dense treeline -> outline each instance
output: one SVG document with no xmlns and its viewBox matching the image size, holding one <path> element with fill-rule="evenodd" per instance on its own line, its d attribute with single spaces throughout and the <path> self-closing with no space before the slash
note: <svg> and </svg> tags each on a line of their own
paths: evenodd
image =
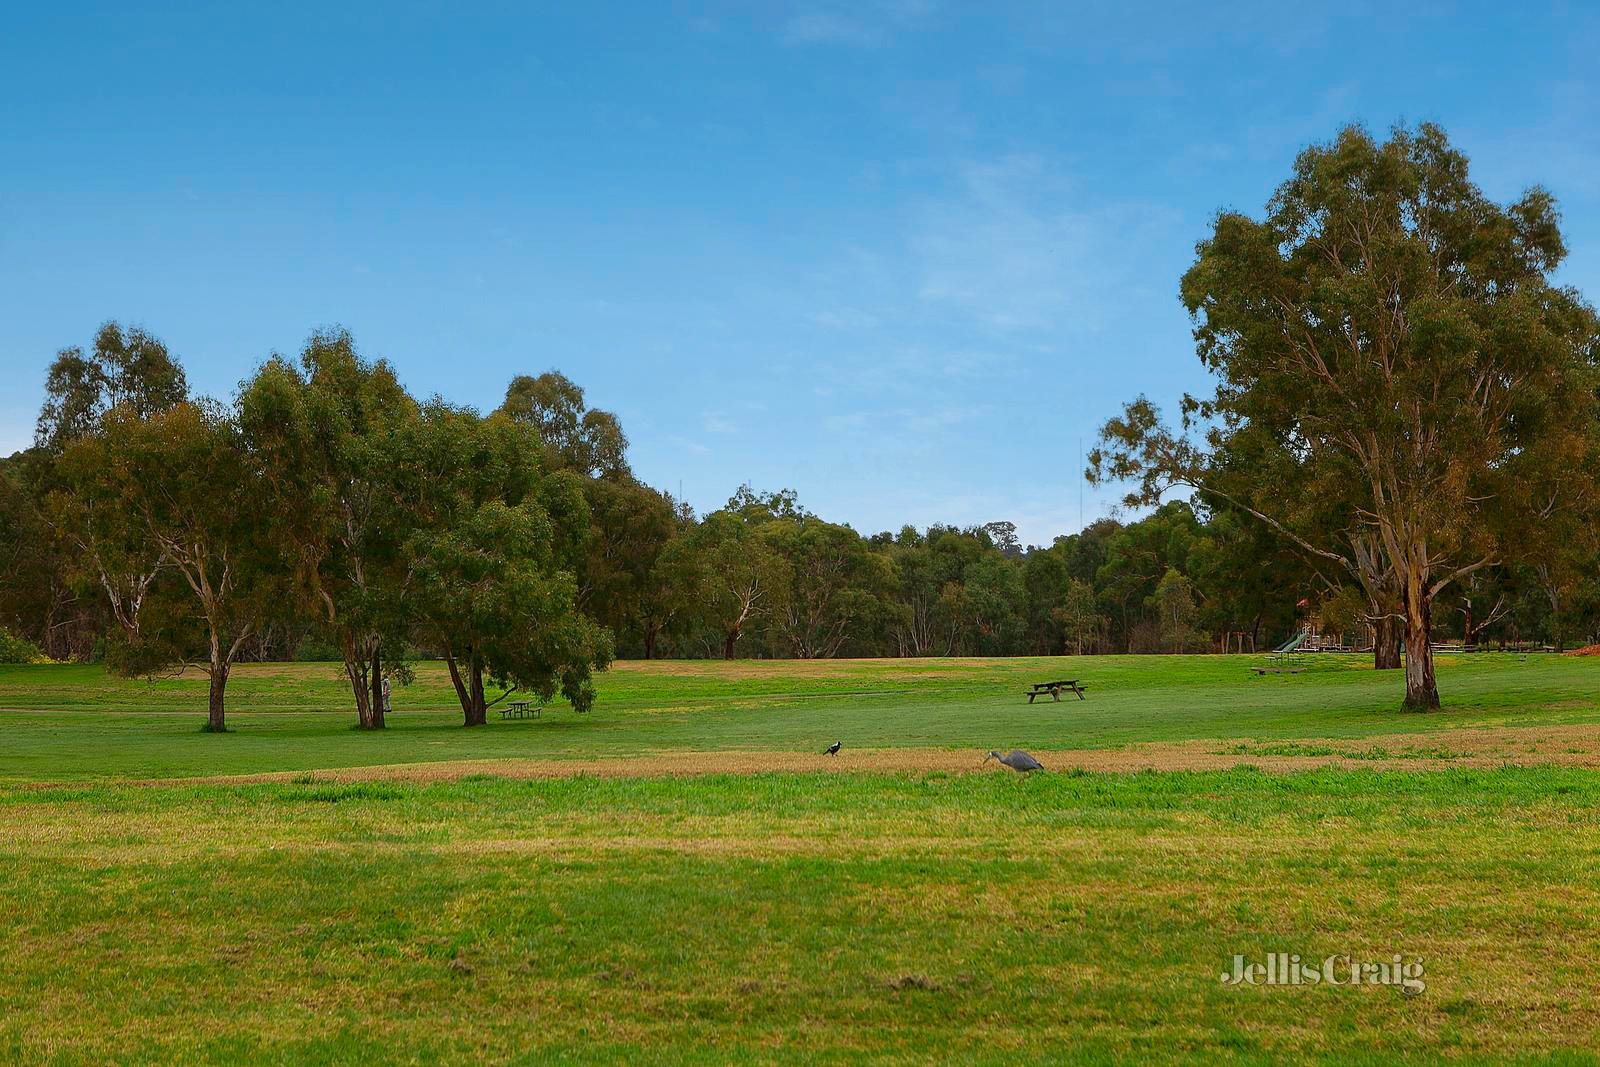
<svg viewBox="0 0 1600 1067">
<path fill-rule="evenodd" d="M 1134 522 L 1103 519 L 1046 547 L 1021 546 L 1010 523 L 862 534 L 807 511 L 791 492 L 738 490 L 723 508 L 702 516 L 632 476 L 619 421 L 585 405 L 582 389 L 557 373 L 514 379 L 500 408 L 489 415 L 410 396 L 385 362 L 363 359 L 345 332 L 314 334 L 297 359 L 270 358 L 227 405 L 189 397 L 181 367 L 154 336 L 107 323 L 89 351 L 64 350 L 51 368 L 35 447 L 4 462 L 0 525 L 4 545 L 4 626 L 58 659 L 104 658 L 123 672 L 153 674 L 192 661 L 211 673 L 218 726 L 229 667 L 241 659 L 329 658 L 344 661 L 360 722 L 382 725 L 381 678 L 420 653 L 449 662 L 467 722 L 482 722 L 492 689 L 519 686 L 591 700 L 590 673 L 612 657 L 835 657 L 1197 652 L 1270 647 L 1311 619 L 1356 648 L 1372 644 L 1362 604 L 1256 517 L 1206 496 L 1166 503 Z M 1462 587 L 1439 629 L 1469 643 L 1587 639 L 1600 623 L 1600 569 L 1591 561 L 1559 572 L 1543 564 L 1487 570 Z"/>
<path fill-rule="evenodd" d="M 1302 628 L 1373 653 L 1375 667 L 1405 667 L 1408 706 L 1437 705 L 1431 651 L 1440 636 L 1471 645 L 1594 641 L 1600 626 L 1600 321 L 1577 294 L 1548 280 L 1564 253 L 1553 202 L 1539 189 L 1505 209 L 1484 199 L 1440 130 L 1426 126 L 1379 144 L 1358 127 L 1304 153 L 1263 221 L 1224 212 L 1182 283 L 1201 357 L 1219 379 L 1213 398 L 1185 400 L 1182 430 L 1170 430 L 1142 397 L 1105 426 L 1090 475 L 1132 483 L 1138 521 L 1100 520 L 1047 546 L 1021 546 L 1011 523 L 865 534 L 807 511 L 793 493 L 739 488 L 724 507 L 702 516 L 631 474 L 622 427 L 559 373 L 515 377 L 491 414 L 411 396 L 384 361 L 364 358 L 344 331 L 315 333 L 297 358 L 269 358 L 227 403 L 191 396 L 181 365 L 154 336 L 108 322 L 88 350 L 65 349 L 50 367 L 34 445 L 0 468 L 0 653 L 104 660 L 121 672 L 150 675 L 195 663 L 211 678 L 211 725 L 221 729 L 228 672 L 242 658 L 324 658 L 342 661 L 360 724 L 383 726 L 383 682 L 419 655 L 446 661 L 468 726 L 513 688 L 592 702 L 592 676 L 614 657 L 914 656 L 1188 652 L 1271 647 Z"/>
</svg>

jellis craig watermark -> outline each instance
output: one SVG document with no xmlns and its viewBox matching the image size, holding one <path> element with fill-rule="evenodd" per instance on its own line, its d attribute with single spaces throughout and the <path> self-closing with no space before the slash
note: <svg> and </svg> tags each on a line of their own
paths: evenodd
<svg viewBox="0 0 1600 1067">
<path fill-rule="evenodd" d="M 1342 954 L 1333 954 L 1317 959 L 1307 959 L 1296 953 L 1270 953 L 1260 960 L 1252 961 L 1243 954 L 1233 954 L 1230 969 L 1222 972 L 1220 979 L 1224 986 L 1394 986 L 1407 996 L 1418 996 L 1426 989 L 1424 959 L 1395 952 L 1390 959 L 1362 959 Z"/>
</svg>

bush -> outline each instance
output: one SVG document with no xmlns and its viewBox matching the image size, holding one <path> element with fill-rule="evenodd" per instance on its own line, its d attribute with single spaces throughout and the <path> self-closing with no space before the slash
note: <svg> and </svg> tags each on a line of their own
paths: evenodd
<svg viewBox="0 0 1600 1067">
<path fill-rule="evenodd" d="M 37 646 L 4 628 L 0 628 L 0 664 L 24 664 L 42 662 L 47 658 Z"/>
</svg>

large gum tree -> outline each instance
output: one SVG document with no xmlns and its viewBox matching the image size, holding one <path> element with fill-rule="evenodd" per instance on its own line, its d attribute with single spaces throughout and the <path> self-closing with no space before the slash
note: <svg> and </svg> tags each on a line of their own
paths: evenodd
<svg viewBox="0 0 1600 1067">
<path fill-rule="evenodd" d="M 1349 571 L 1375 597 L 1392 598 L 1404 630 L 1406 709 L 1439 706 L 1431 647 L 1432 603 L 1447 586 L 1517 553 L 1519 530 L 1585 509 L 1593 488 L 1597 324 L 1593 310 L 1551 277 L 1565 255 L 1554 199 L 1538 187 L 1505 206 L 1491 201 L 1469 178 L 1467 160 L 1436 125 L 1396 130 L 1382 143 L 1354 125 L 1302 153 L 1260 220 L 1230 210 L 1218 214 L 1181 286 L 1200 358 L 1218 380 L 1212 397 L 1185 401 L 1185 429 L 1203 428 L 1201 441 L 1172 433 L 1142 400 L 1107 425 L 1090 466 L 1102 478 L 1138 477 L 1145 495 L 1165 481 L 1207 488 L 1219 486 L 1218 457 L 1271 447 L 1281 454 L 1258 464 L 1245 506 L 1312 554 Z M 1303 487 L 1280 481 L 1302 475 L 1315 479 L 1320 508 L 1341 514 L 1342 528 L 1310 529 L 1278 508 L 1304 500 Z"/>
<path fill-rule="evenodd" d="M 400 673 L 405 633 L 407 561 L 401 549 L 415 522 L 413 501 L 402 494 L 396 471 L 402 460 L 401 448 L 419 415 L 419 407 L 399 383 L 390 364 L 360 357 L 348 332 L 338 329 L 315 333 L 304 347 L 297 365 L 278 356 L 266 362 L 245 385 L 240 398 L 241 421 L 271 497 L 277 502 L 277 545 L 307 613 L 340 649 L 361 729 L 380 729 L 386 725 L 382 688 L 385 673 Z"/>
<path fill-rule="evenodd" d="M 408 613 L 420 641 L 441 651 L 463 712 L 464 726 L 484 725 L 488 709 L 518 690 L 548 701 L 558 690 L 580 711 L 588 711 L 595 698 L 592 675 L 608 666 L 613 656 L 613 635 L 579 609 L 576 574 L 587 545 L 589 516 L 579 477 L 570 471 L 548 471 L 541 465 L 541 439 L 532 428 L 499 414 L 487 418 L 434 401 L 413 424 L 405 458 L 395 472 L 402 490 L 414 500 L 416 528 L 403 547 L 409 566 Z M 487 697 L 490 686 L 503 690 L 497 698 Z"/>
<path fill-rule="evenodd" d="M 109 543 L 144 546 L 146 557 L 160 561 L 155 576 L 140 597 L 136 625 L 114 633 L 108 656 L 111 667 L 125 674 L 148 675 L 195 665 L 209 677 L 208 729 L 226 731 L 225 694 L 232 667 L 284 601 L 282 558 L 276 534 L 276 510 L 253 454 L 232 412 L 212 402 L 185 402 L 147 417 L 122 404 L 102 416 L 98 430 L 69 444 L 62 461 L 66 481 L 79 504 L 96 515 Z"/>
</svg>

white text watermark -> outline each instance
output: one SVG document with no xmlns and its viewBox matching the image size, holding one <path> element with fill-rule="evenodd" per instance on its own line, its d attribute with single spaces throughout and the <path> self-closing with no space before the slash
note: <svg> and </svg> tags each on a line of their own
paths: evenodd
<svg viewBox="0 0 1600 1067">
<path fill-rule="evenodd" d="M 1426 988 L 1423 957 L 1394 953 L 1390 958 L 1364 960 L 1344 954 L 1333 954 L 1317 959 L 1304 958 L 1298 953 L 1268 953 L 1260 960 L 1252 961 L 1242 954 L 1233 954 L 1230 968 L 1221 973 L 1220 980 L 1224 986 L 1296 986 L 1317 985 L 1340 986 L 1396 986 L 1407 996 L 1420 995 Z"/>
</svg>

